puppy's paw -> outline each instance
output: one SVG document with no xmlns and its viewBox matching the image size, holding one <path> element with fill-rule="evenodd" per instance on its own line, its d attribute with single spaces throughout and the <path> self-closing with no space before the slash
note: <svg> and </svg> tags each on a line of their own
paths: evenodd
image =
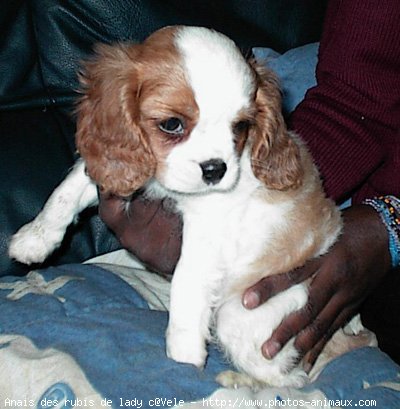
<svg viewBox="0 0 400 409">
<path fill-rule="evenodd" d="M 287 387 L 300 388 L 304 387 L 308 382 L 309 384 L 310 379 L 306 372 L 300 367 L 296 367 L 289 373 L 285 373 L 280 376 L 275 377 L 272 383 L 274 386 L 283 387 Z"/>
<path fill-rule="evenodd" d="M 186 363 L 194 365 L 201 370 L 204 366 L 207 355 L 205 339 L 197 334 L 194 333 L 187 330 L 168 328 L 166 335 L 166 352 L 168 357 L 180 363 Z"/>
<path fill-rule="evenodd" d="M 56 232 L 44 228 L 41 223 L 35 220 L 20 228 L 20 229 L 17 233 L 13 235 L 10 243 L 8 253 L 10 257 L 24 264 L 41 263 L 59 246 L 62 240 L 63 234 L 61 236 Z"/>
<path fill-rule="evenodd" d="M 257 380 L 246 374 L 228 370 L 222 372 L 217 375 L 216 380 L 220 385 L 226 388 L 235 389 L 242 387 L 250 387 L 253 391 L 258 391 L 267 385 L 266 384 Z"/>
</svg>

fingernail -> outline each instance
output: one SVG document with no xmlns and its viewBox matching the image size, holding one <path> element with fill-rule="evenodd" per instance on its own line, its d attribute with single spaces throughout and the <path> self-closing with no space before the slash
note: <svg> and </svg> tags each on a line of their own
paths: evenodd
<svg viewBox="0 0 400 409">
<path fill-rule="evenodd" d="M 248 309 L 252 309 L 256 307 L 260 304 L 260 294 L 256 291 L 251 291 L 247 293 L 246 293 L 243 300 L 244 307 Z"/>
<path fill-rule="evenodd" d="M 304 363 L 303 367 L 304 371 L 308 374 L 311 370 L 312 369 L 312 365 L 309 363 Z"/>
<path fill-rule="evenodd" d="M 281 345 L 278 342 L 272 341 L 271 342 L 267 342 L 263 344 L 262 348 L 262 352 L 265 358 L 269 359 L 273 359 L 276 355 L 281 349 Z"/>
</svg>

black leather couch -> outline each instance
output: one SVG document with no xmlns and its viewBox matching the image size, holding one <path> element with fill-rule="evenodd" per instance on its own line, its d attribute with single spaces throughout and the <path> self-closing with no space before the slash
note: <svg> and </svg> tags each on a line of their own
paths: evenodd
<svg viewBox="0 0 400 409">
<path fill-rule="evenodd" d="M 214 1 L 188 0 L 15 0 L 2 1 L 0 15 L 0 124 L 1 140 L 0 163 L 0 275 L 24 275 L 30 268 L 11 261 L 6 254 L 10 235 L 36 215 L 55 186 L 61 181 L 76 158 L 74 143 L 75 123 L 73 109 L 77 86 L 77 73 L 80 61 L 90 54 L 95 42 L 140 41 L 160 27 L 173 24 L 199 25 L 212 27 L 231 36 L 245 52 L 253 46 L 269 46 L 281 52 L 319 39 L 326 1 L 318 0 L 221 0 Z M 117 248 L 119 244 L 98 217 L 94 208 L 83 213 L 78 224 L 71 227 L 61 248 L 47 261 L 47 265 L 77 262 Z"/>
</svg>

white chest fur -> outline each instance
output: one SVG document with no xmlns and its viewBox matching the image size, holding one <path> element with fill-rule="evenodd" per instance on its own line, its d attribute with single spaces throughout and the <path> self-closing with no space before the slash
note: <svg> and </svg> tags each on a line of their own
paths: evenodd
<svg viewBox="0 0 400 409">
<path fill-rule="evenodd" d="M 264 254 L 270 241 L 274 239 L 276 230 L 285 228 L 287 212 L 294 206 L 293 202 L 268 203 L 265 199 L 265 187 L 254 177 L 248 160 L 243 159 L 241 176 L 235 188 L 227 192 L 215 192 L 202 196 L 187 196 L 178 200 L 178 209 L 182 211 L 184 219 L 184 229 L 182 255 L 174 274 L 171 293 L 170 321 L 167 332 L 167 354 L 177 361 L 203 366 L 206 356 L 206 341 L 210 339 L 209 325 L 212 320 L 216 325 L 216 334 L 223 345 L 229 345 L 227 351 L 231 357 L 239 354 L 235 364 L 246 372 L 247 368 L 243 362 L 247 361 L 256 371 L 261 372 L 254 363 L 258 361 L 264 367 L 267 362 L 261 355 L 261 344 L 286 314 L 305 305 L 307 291 L 301 285 L 280 298 L 284 308 L 276 308 L 278 304 L 274 301 L 268 309 L 262 308 L 255 312 L 246 311 L 241 304 L 241 293 L 234 291 L 235 284 L 253 274 L 254 262 Z M 276 370 L 262 370 L 262 376 L 269 372 L 274 376 L 280 373 L 283 364 L 276 364 Z M 257 334 L 249 334 L 248 325 L 255 331 L 261 319 L 264 323 L 262 331 Z M 240 355 L 234 348 L 241 349 Z M 285 303 L 285 297 L 292 301 Z M 216 311 L 217 318 L 211 318 Z M 253 341 L 248 342 L 249 335 Z M 264 275 L 262 270 L 258 276 Z"/>
<path fill-rule="evenodd" d="M 255 178 L 251 170 L 248 158 L 244 156 L 241 166 L 241 174 L 238 182 L 234 189 L 226 192 L 214 192 L 201 196 L 187 196 L 178 200 L 178 209 L 182 212 L 184 220 L 184 236 L 183 253 L 189 252 L 193 261 L 199 258 L 206 265 L 212 267 L 209 273 L 204 271 L 203 274 L 216 276 L 220 279 L 228 280 L 235 277 L 239 274 L 246 274 L 254 262 L 265 250 L 275 230 L 285 225 L 285 215 L 294 204 L 290 202 L 275 204 L 268 204 L 262 194 L 265 188 L 259 180 Z"/>
</svg>

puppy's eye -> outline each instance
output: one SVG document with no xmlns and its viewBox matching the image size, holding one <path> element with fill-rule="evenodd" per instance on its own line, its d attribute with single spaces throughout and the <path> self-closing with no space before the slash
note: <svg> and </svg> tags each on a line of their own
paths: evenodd
<svg viewBox="0 0 400 409">
<path fill-rule="evenodd" d="M 243 121 L 239 121 L 233 124 L 233 132 L 237 135 L 239 135 L 243 133 L 243 132 L 247 132 L 250 126 L 250 121 L 246 120 L 241 120 Z"/>
<path fill-rule="evenodd" d="M 182 122 L 179 118 L 173 117 L 159 123 L 159 129 L 164 132 L 171 135 L 183 135 L 184 131 L 184 126 Z"/>
</svg>

